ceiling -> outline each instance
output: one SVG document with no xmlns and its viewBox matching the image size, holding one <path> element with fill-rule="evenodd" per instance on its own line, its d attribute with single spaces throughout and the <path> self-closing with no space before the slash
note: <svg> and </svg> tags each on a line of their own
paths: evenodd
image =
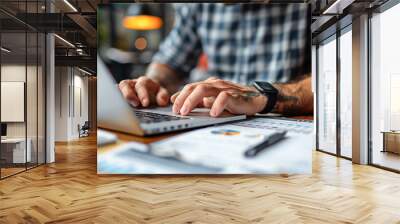
<svg viewBox="0 0 400 224">
<path fill-rule="evenodd" d="M 96 13 L 97 5 L 101 3 L 101 0 L 34 0 L 0 0 L 0 23 L 2 35 L 2 45 L 12 50 L 7 56 L 9 61 L 14 61 L 23 60 L 27 54 L 28 58 L 36 55 L 37 47 L 34 43 L 30 43 L 33 36 L 28 32 L 40 33 L 49 32 L 56 33 L 61 38 L 55 38 L 55 43 L 56 65 L 70 65 L 86 68 L 92 71 L 96 71 L 96 25 L 97 27 Z M 20 34 L 28 31 L 27 38 Z M 63 39 L 75 46 L 73 47 L 61 39 Z M 25 42 L 26 38 L 28 42 L 27 46 Z"/>
</svg>

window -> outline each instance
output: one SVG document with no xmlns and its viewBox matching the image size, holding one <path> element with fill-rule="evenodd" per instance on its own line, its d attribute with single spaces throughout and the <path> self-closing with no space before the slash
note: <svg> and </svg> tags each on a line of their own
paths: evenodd
<svg viewBox="0 0 400 224">
<path fill-rule="evenodd" d="M 336 40 L 334 35 L 324 43 L 320 44 L 317 51 L 318 57 L 317 56 L 318 69 L 317 73 L 318 87 L 317 93 L 318 99 L 317 107 L 318 105 L 318 149 L 327 152 L 336 154 L 337 143 L 336 138 L 336 93 L 336 78 L 337 74 L 336 69 Z"/>
<path fill-rule="evenodd" d="M 339 31 L 334 35 L 323 41 L 319 44 L 317 52 L 318 88 L 317 98 L 318 140 L 318 150 L 338 155 L 342 157 L 351 159 L 352 155 L 352 30 L 351 24 Z M 340 35 L 338 39 L 336 35 Z"/>
<path fill-rule="evenodd" d="M 400 65 L 399 61 L 400 43 L 399 45 L 400 34 L 399 30 L 395 28 L 400 20 L 400 3 L 381 13 L 373 15 L 371 19 L 371 72 L 371 95 L 370 102 L 371 106 L 370 117 L 372 122 L 370 131 L 372 144 L 371 152 L 371 162 L 373 164 L 397 170 L 400 170 L 400 133 L 391 133 L 391 131 L 400 131 Z"/>
<path fill-rule="evenodd" d="M 349 158 L 353 157 L 352 156 L 352 36 L 351 25 L 343 30 L 343 33 L 340 37 L 340 123 L 340 155 Z"/>
</svg>

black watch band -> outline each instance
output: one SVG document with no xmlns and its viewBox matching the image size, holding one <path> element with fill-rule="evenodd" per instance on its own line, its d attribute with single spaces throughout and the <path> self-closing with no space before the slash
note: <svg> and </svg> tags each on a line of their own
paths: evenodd
<svg viewBox="0 0 400 224">
<path fill-rule="evenodd" d="M 267 102 L 263 110 L 258 113 L 262 114 L 266 114 L 272 111 L 274 108 L 276 104 L 278 95 L 278 90 L 271 84 L 267 82 L 257 81 L 255 81 L 253 85 L 260 93 L 266 96 L 267 96 Z"/>
</svg>

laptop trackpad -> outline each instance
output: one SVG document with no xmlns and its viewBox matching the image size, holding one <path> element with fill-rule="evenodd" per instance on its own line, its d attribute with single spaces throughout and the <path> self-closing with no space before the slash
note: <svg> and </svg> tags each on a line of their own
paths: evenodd
<svg viewBox="0 0 400 224">
<path fill-rule="evenodd" d="M 208 117 L 206 116 L 210 117 L 209 113 L 210 111 L 210 109 L 206 108 L 197 108 L 192 111 L 192 112 L 188 114 L 188 116 L 197 117 Z M 218 117 L 230 117 L 234 116 L 234 115 L 226 111 L 222 111 L 224 112 Z"/>
</svg>

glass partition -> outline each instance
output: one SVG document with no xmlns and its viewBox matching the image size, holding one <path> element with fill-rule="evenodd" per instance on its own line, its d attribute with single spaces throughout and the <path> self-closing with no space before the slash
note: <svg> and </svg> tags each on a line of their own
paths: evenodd
<svg viewBox="0 0 400 224">
<path fill-rule="evenodd" d="M 46 125 L 45 117 L 46 111 L 45 106 L 46 106 L 45 102 L 46 96 L 45 97 L 46 91 L 45 77 L 46 54 L 45 47 L 46 43 L 45 34 L 41 33 L 38 33 L 38 53 L 37 76 L 37 133 L 37 161 L 38 165 L 45 163 L 46 159 L 46 154 L 45 147 L 46 149 L 45 138 L 45 123 Z"/>
<path fill-rule="evenodd" d="M 12 2 L 0 2 L 0 7 L 12 8 L 16 10 L 14 14 L 10 14 L 0 11 L 0 45 L 1 49 L 0 66 L 1 95 L 0 100 L 1 139 L 0 150 L 0 178 L 4 178 L 11 175 L 21 172 L 45 162 L 45 70 L 44 68 L 46 55 L 45 48 L 45 35 L 35 28 L 23 22 L 27 13 L 39 13 L 43 8 L 43 1 L 30 1 L 27 6 L 27 1 L 16 1 Z"/>
<path fill-rule="evenodd" d="M 26 106 L 27 114 L 27 139 L 28 145 L 27 150 L 31 152 L 29 155 L 30 157 L 27 166 L 28 168 L 33 167 L 37 165 L 37 159 L 38 155 L 37 151 L 38 147 L 37 135 L 38 119 L 38 110 L 37 106 L 38 104 L 37 100 L 38 96 L 38 86 L 37 88 L 38 80 L 38 69 L 37 65 L 38 59 L 37 43 L 38 39 L 37 33 L 29 30 L 27 34 L 27 49 L 28 54 L 27 69 L 27 82 L 26 80 L 27 90 Z"/>
<path fill-rule="evenodd" d="M 45 68 L 46 64 L 46 38 L 45 33 L 41 30 L 37 30 L 36 34 L 37 34 L 37 88 L 37 163 L 38 165 L 46 163 L 46 157 L 45 128 L 46 120 L 45 122 L 46 114 L 46 105 L 45 101 L 46 97 L 46 72 Z M 38 13 L 46 13 L 46 0 L 37 0 L 35 4 L 34 10 Z"/>
<path fill-rule="evenodd" d="M 26 46 L 27 36 L 25 31 L 18 31 L 8 32 L 3 30 L 1 36 L 2 55 L 1 59 L 1 120 L 2 125 L 1 156 L 2 166 L 1 171 L 2 177 L 8 176 L 26 170 L 26 162 L 30 162 L 31 154 L 30 147 L 30 141 L 27 141 L 26 96 L 27 84 L 27 68 L 26 64 L 27 58 L 27 50 Z"/>
</svg>

